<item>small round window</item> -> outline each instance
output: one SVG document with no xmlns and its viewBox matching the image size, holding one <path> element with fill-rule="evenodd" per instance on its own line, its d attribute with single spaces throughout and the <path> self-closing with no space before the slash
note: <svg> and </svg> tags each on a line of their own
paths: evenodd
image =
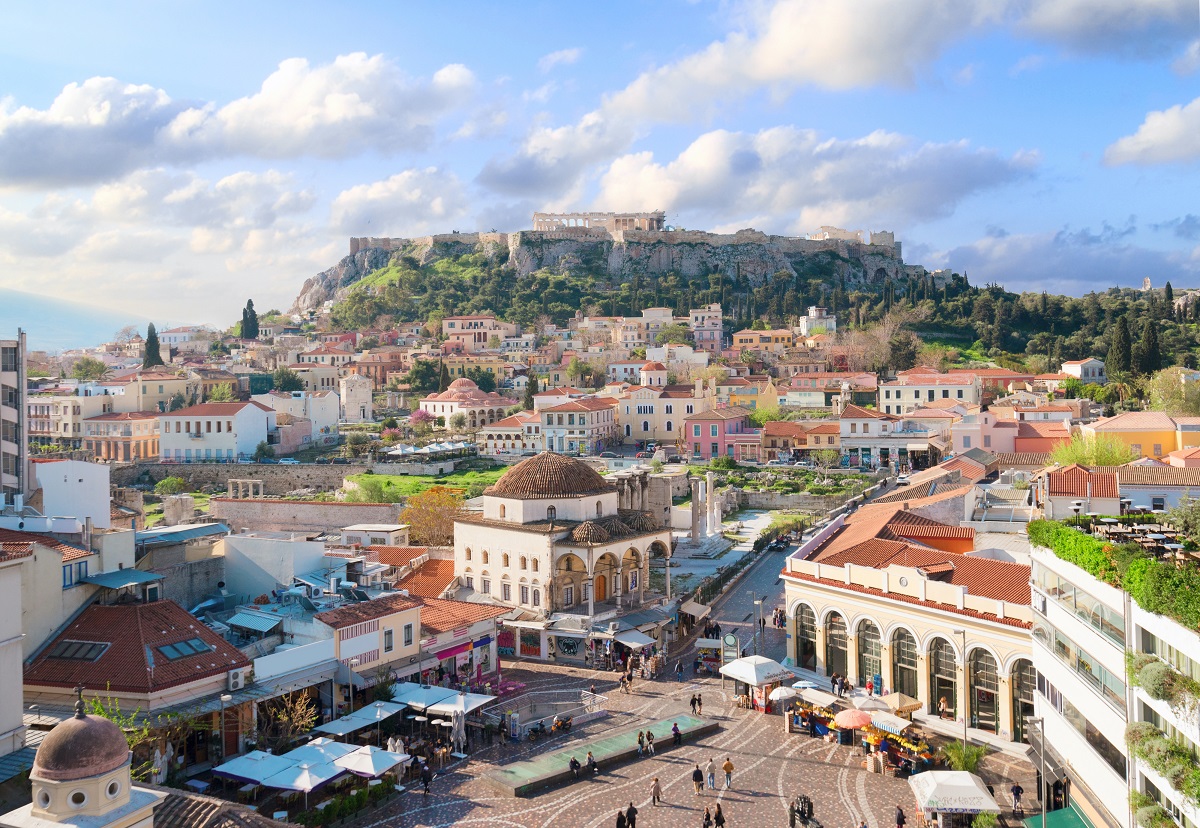
<svg viewBox="0 0 1200 828">
<path fill-rule="evenodd" d="M 69 797 L 69 801 L 72 807 L 79 808 L 83 807 L 87 801 L 87 795 L 82 791 L 73 791 Z"/>
<path fill-rule="evenodd" d="M 118 781 L 114 780 L 107 785 L 106 794 L 109 799 L 115 798 L 120 793 L 120 785 Z"/>
<path fill-rule="evenodd" d="M 48 808 L 51 802 L 51 798 L 49 794 L 46 790 L 40 790 L 37 795 L 37 801 L 40 808 Z"/>
</svg>

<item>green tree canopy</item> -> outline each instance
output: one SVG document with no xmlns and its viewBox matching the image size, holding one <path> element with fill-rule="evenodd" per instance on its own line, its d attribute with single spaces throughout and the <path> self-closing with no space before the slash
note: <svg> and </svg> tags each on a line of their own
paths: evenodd
<svg viewBox="0 0 1200 828">
<path fill-rule="evenodd" d="M 101 379 L 108 373 L 109 369 L 105 363 L 98 359 L 85 356 L 75 362 L 72 368 L 71 374 L 72 378 L 83 381 L 92 381 Z"/>
<path fill-rule="evenodd" d="M 154 323 L 149 323 L 145 343 L 143 361 L 143 368 L 151 368 L 156 366 L 165 365 L 160 353 L 160 343 Z"/>
<path fill-rule="evenodd" d="M 429 393 L 438 389 L 439 379 L 439 363 L 432 360 L 422 359 L 413 360 L 412 366 L 405 376 L 405 380 L 413 391 Z"/>
<path fill-rule="evenodd" d="M 1105 365 L 1108 373 L 1128 373 L 1131 367 L 1132 353 L 1131 336 L 1127 316 L 1121 315 L 1117 321 L 1111 340 Z"/>
<path fill-rule="evenodd" d="M 1128 446 L 1115 436 L 1102 434 L 1092 437 L 1076 433 L 1069 442 L 1059 443 L 1051 453 L 1051 460 L 1062 466 L 1077 464 L 1087 466 L 1112 466 L 1123 465 L 1137 458 Z"/>
<path fill-rule="evenodd" d="M 489 372 L 478 366 L 472 366 L 465 371 L 465 376 L 475 382 L 480 390 L 486 392 L 494 392 L 496 389 L 496 377 L 494 373 Z"/>
<path fill-rule="evenodd" d="M 303 381 L 295 371 L 286 366 L 281 366 L 274 371 L 272 376 L 275 390 L 283 392 L 301 391 L 304 387 Z"/>
<path fill-rule="evenodd" d="M 690 330 L 686 324 L 676 323 L 662 327 L 656 337 L 657 344 L 665 344 L 669 343 L 678 344 L 687 344 L 690 340 Z"/>
<path fill-rule="evenodd" d="M 1190 372 L 1180 366 L 1173 366 L 1155 373 L 1146 383 L 1145 388 L 1151 409 L 1173 415 L 1200 416 L 1200 383 L 1192 382 L 1185 382 L 1185 378 Z"/>
<path fill-rule="evenodd" d="M 258 316 L 254 308 L 253 301 L 248 299 L 245 307 L 242 312 L 241 328 L 240 333 L 242 338 L 247 339 L 257 339 L 259 332 L 259 327 Z"/>
<path fill-rule="evenodd" d="M 1146 318 L 1143 324 L 1142 333 L 1134 353 L 1134 368 L 1139 375 L 1146 376 L 1156 372 L 1163 366 L 1158 337 L 1158 321 L 1151 318 Z"/>
<path fill-rule="evenodd" d="M 530 411 L 534 409 L 534 396 L 539 392 L 539 384 L 537 374 L 530 371 L 527 375 L 527 382 L 522 403 L 525 410 Z"/>
<path fill-rule="evenodd" d="M 223 383 L 215 386 L 206 393 L 206 402 L 227 402 L 234 401 L 235 397 L 230 383 Z"/>
<path fill-rule="evenodd" d="M 163 496 L 174 495 L 186 491 L 186 482 L 183 478 L 176 476 L 171 476 L 165 478 L 157 483 L 154 488 L 154 493 Z"/>
</svg>

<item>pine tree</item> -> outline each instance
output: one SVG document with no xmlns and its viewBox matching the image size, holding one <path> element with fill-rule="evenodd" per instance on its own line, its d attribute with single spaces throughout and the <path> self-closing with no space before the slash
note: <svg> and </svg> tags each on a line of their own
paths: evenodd
<svg viewBox="0 0 1200 828">
<path fill-rule="evenodd" d="M 1165 285 L 1164 295 L 1165 297 L 1165 302 L 1169 304 L 1173 303 L 1174 296 L 1173 295 L 1173 289 L 1170 281 L 1167 281 Z"/>
<path fill-rule="evenodd" d="M 1143 328 L 1134 357 L 1135 368 L 1138 374 L 1148 376 L 1158 371 L 1161 367 L 1161 356 L 1158 339 L 1157 325 L 1153 319 L 1146 319 Z"/>
<path fill-rule="evenodd" d="M 160 353 L 160 344 L 155 325 L 151 322 L 148 326 L 143 361 L 143 368 L 150 368 L 165 365 Z"/>
<path fill-rule="evenodd" d="M 1132 358 L 1131 343 L 1131 335 L 1127 317 L 1123 315 L 1118 319 L 1115 331 L 1112 338 L 1106 360 L 1107 371 L 1111 374 L 1127 374 L 1130 370 Z"/>
<path fill-rule="evenodd" d="M 538 394 L 539 386 L 538 379 L 535 373 L 529 372 L 528 379 L 523 399 L 523 408 L 528 411 L 534 410 L 534 395 Z"/>
<path fill-rule="evenodd" d="M 448 369 L 445 364 L 445 363 L 439 360 L 440 369 L 439 384 L 438 392 L 445 391 L 448 387 L 451 381 L 450 380 Z"/>
<path fill-rule="evenodd" d="M 259 332 L 258 318 L 252 300 L 248 300 L 246 306 L 243 310 L 242 315 L 242 329 L 241 334 L 243 339 L 257 339 Z"/>
</svg>

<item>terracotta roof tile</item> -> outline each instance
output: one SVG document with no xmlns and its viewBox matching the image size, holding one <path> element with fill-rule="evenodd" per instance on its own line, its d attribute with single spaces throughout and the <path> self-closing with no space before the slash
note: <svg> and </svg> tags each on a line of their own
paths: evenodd
<svg viewBox="0 0 1200 828">
<path fill-rule="evenodd" d="M 406 590 L 410 595 L 425 598 L 439 598 L 455 578 L 455 566 L 453 560 L 439 559 L 430 559 L 423 564 L 414 572 L 404 578 L 395 585 L 398 590 Z"/>
<path fill-rule="evenodd" d="M 849 404 L 844 407 L 841 414 L 841 419 L 875 419 L 896 420 L 897 418 L 883 413 L 877 410 L 867 409 L 857 405 Z"/>
<path fill-rule="evenodd" d="M 33 543 L 56 551 L 60 553 L 64 562 L 69 562 L 93 555 L 95 553 L 81 547 L 66 543 L 50 536 L 16 530 L 0 529 L 0 543 L 14 543 L 18 544 L 27 543 Z"/>
<path fill-rule="evenodd" d="M 405 566 L 421 555 L 427 554 L 429 547 L 404 547 L 380 545 L 367 546 L 368 550 L 377 554 L 379 563 L 395 567 Z"/>
<path fill-rule="evenodd" d="M 1081 498 L 1119 498 L 1118 475 L 1113 472 L 1096 472 L 1074 463 L 1065 467 L 1051 471 L 1048 477 L 1049 496 L 1067 496 Z M 1090 494 L 1087 486 L 1091 483 Z"/>
<path fill-rule="evenodd" d="M 1018 466 L 1046 466 L 1051 462 L 1049 453 L 1035 452 L 1021 452 L 1017 453 L 998 453 L 997 457 L 1000 468 L 1008 468 Z"/>
<path fill-rule="evenodd" d="M 586 463 L 566 456 L 547 451 L 519 463 L 509 469 L 490 487 L 485 491 L 486 495 L 497 497 L 527 499 L 570 497 L 608 493 L 616 490 L 602 476 Z"/>
<path fill-rule="evenodd" d="M 316 614 L 314 618 L 335 629 L 342 628 L 377 619 L 399 612 L 419 607 L 421 603 L 418 598 L 395 594 L 347 605 Z"/>
<path fill-rule="evenodd" d="M 1017 422 L 1017 438 L 1054 438 L 1066 441 L 1070 439 L 1070 427 L 1065 421 L 1033 421 L 1023 420 Z"/>
<path fill-rule="evenodd" d="M 70 688 L 80 684 L 92 690 L 145 694 L 225 673 L 231 669 L 249 666 L 250 659 L 173 601 L 163 600 L 149 603 L 89 606 L 52 641 L 25 671 L 25 685 L 63 687 Z M 97 660 L 91 661 L 50 657 L 57 643 L 70 640 L 108 644 Z M 211 650 L 170 660 L 161 648 L 192 639 L 201 639 Z"/>
<path fill-rule="evenodd" d="M 421 614 L 422 633 L 438 633 L 452 631 L 481 621 L 499 617 L 510 611 L 512 608 L 435 598 L 424 598 Z"/>
</svg>

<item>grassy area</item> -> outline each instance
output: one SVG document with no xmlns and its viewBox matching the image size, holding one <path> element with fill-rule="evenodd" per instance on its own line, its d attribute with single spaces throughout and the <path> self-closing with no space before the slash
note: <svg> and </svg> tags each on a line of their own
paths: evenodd
<svg viewBox="0 0 1200 828">
<path fill-rule="evenodd" d="M 397 499 L 418 494 L 434 486 L 445 486 L 461 488 L 470 491 L 492 485 L 507 470 L 507 466 L 484 471 L 464 471 L 439 476 L 429 475 L 392 475 L 370 474 L 352 475 L 346 479 L 361 485 L 365 481 L 372 481 L 372 485 L 379 484 L 385 497 L 393 497 Z"/>
<path fill-rule="evenodd" d="M 163 506 L 161 501 L 149 504 L 145 507 L 144 528 L 152 528 L 163 521 Z M 205 513 L 209 511 L 211 494 L 190 491 L 189 495 L 193 498 L 195 508 Z"/>
</svg>

